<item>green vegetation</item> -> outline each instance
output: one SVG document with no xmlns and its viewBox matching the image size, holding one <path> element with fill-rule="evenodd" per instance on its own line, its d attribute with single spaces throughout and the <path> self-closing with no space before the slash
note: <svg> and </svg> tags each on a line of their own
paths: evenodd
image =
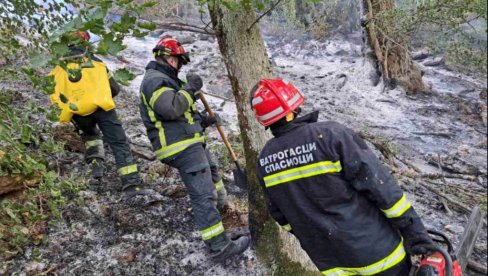
<svg viewBox="0 0 488 276">
<path fill-rule="evenodd" d="M 48 168 L 48 157 L 61 153 L 64 145 L 54 141 L 52 132 L 48 123 L 42 124 L 42 121 L 48 122 L 47 117 L 56 117 L 18 94 L 8 90 L 1 90 L 0 95 L 0 181 L 3 187 L 11 187 L 11 191 L 18 191 L 10 197 L 0 196 L 0 260 L 10 257 L 22 252 L 22 246 L 30 242 L 37 244 L 45 240 L 44 234 L 47 228 L 47 220 L 52 221 L 61 217 L 61 211 L 69 198 L 76 196 L 77 192 L 83 187 L 79 181 L 73 181 L 69 176 L 63 177 Z M 11 74 L 10 70 L 1 68 L 0 76 Z"/>
<path fill-rule="evenodd" d="M 234 162 L 229 154 L 228 150 L 223 142 L 219 142 L 209 146 L 209 149 L 216 158 L 217 158 L 216 163 L 220 166 L 222 170 L 227 172 L 232 171 L 235 167 Z M 228 138 L 231 145 L 235 153 L 239 160 L 242 167 L 244 167 L 243 161 L 244 159 L 244 151 L 243 144 L 240 139 L 240 136 L 229 136 Z"/>
<path fill-rule="evenodd" d="M 427 1 L 405 0 L 400 2 L 395 10 L 381 15 L 391 22 L 393 27 L 392 33 L 396 35 L 408 37 L 411 41 L 412 45 L 416 47 L 427 47 L 433 53 L 440 53 L 445 54 L 447 64 L 462 71 L 475 72 L 487 74 L 487 64 L 486 59 L 487 53 L 487 42 L 486 38 L 487 26 L 487 5 L 486 0 L 431 0 Z"/>
</svg>

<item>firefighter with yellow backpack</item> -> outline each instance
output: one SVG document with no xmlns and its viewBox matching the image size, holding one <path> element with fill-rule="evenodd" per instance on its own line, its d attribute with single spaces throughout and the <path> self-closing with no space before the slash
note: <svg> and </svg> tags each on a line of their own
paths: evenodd
<svg viewBox="0 0 488 276">
<path fill-rule="evenodd" d="M 113 98 L 119 94 L 121 88 L 114 79 L 109 76 L 106 65 L 98 58 L 89 54 L 88 48 L 83 46 L 89 43 L 90 37 L 88 32 L 81 31 L 70 34 L 80 43 L 69 46 L 70 50 L 69 55 L 63 59 L 67 61 L 67 69 L 57 65 L 49 74 L 54 76 L 55 84 L 55 90 L 51 97 L 51 101 L 61 109 L 59 120 L 64 123 L 72 122 L 80 132 L 85 146 L 85 161 L 91 165 L 91 184 L 99 183 L 103 177 L 105 156 L 103 142 L 104 140 L 111 148 L 122 184 L 122 189 L 127 200 L 132 204 L 143 204 L 160 200 L 163 197 L 151 189 L 144 188 L 124 130 L 116 114 Z M 103 140 L 100 136 L 100 131 L 103 135 Z"/>
</svg>

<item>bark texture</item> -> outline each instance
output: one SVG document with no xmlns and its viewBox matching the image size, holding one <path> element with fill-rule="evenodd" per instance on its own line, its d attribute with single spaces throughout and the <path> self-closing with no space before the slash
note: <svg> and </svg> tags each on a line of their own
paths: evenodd
<svg viewBox="0 0 488 276">
<path fill-rule="evenodd" d="M 274 267 L 275 272 L 280 269 L 290 269 L 299 273 L 294 275 L 307 275 L 299 261 L 310 262 L 308 256 L 303 252 L 295 238 L 286 233 L 284 240 L 280 235 L 280 229 L 268 214 L 263 193 L 256 176 L 256 166 L 259 153 L 270 136 L 256 120 L 250 105 L 249 92 L 260 79 L 273 77 L 271 66 L 258 24 L 256 24 L 251 28 L 256 19 L 255 11 L 242 9 L 232 11 L 226 8 L 218 1 L 211 1 L 208 6 L 214 30 L 217 36 L 219 47 L 225 62 L 236 103 L 241 134 L 244 146 L 249 190 L 249 225 L 253 241 L 253 246 L 257 247 L 258 254 L 265 263 Z M 299 249 L 290 256 L 282 250 L 283 244 Z M 311 269 L 316 271 L 316 267 Z"/>
<path fill-rule="evenodd" d="M 422 80 L 422 74 L 420 69 L 411 58 L 408 48 L 407 38 L 395 34 L 394 25 L 394 19 L 385 14 L 395 8 L 395 0 L 363 0 L 363 11 L 367 21 L 365 28 L 369 44 L 373 51 L 375 59 L 379 68 L 381 68 L 382 77 L 386 84 L 394 84 L 398 83 L 405 87 L 406 90 L 413 93 L 425 91 L 426 87 Z"/>
</svg>

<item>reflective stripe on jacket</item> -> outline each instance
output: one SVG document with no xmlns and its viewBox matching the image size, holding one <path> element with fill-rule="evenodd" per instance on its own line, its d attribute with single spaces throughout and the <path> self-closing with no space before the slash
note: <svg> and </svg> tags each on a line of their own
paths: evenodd
<svg viewBox="0 0 488 276">
<path fill-rule="evenodd" d="M 183 82 L 177 78 L 177 72 L 167 64 L 155 61 L 151 61 L 147 66 L 145 75 L 141 85 L 140 93 L 141 97 L 140 110 L 141 116 L 156 155 L 159 160 L 170 160 L 189 146 L 195 144 L 204 142 L 203 129 L 201 125 L 201 117 L 196 108 L 196 105 L 191 95 L 186 91 L 182 89 Z"/>
<path fill-rule="evenodd" d="M 406 255 L 401 236 L 395 225 L 402 220 L 409 220 L 415 214 L 403 192 L 389 172 L 360 137 L 351 130 L 335 122 L 317 122 L 318 113 L 313 113 L 299 118 L 283 127 L 278 136 L 272 128 L 276 137 L 270 140 L 261 152 L 258 162 L 258 176 L 264 191 L 268 209 L 273 218 L 286 230 L 292 232 L 299 240 L 301 245 L 319 269 L 323 275 L 373 275 L 387 270 L 404 260 Z"/>
</svg>

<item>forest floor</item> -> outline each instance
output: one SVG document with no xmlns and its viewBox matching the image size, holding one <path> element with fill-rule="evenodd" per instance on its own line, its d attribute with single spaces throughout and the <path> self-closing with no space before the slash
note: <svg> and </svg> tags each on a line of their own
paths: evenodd
<svg viewBox="0 0 488 276">
<path fill-rule="evenodd" d="M 425 72 L 424 79 L 431 89 L 428 93 L 408 95 L 401 89 L 384 89 L 381 83 L 375 86 L 372 66 L 363 56 L 362 40 L 353 37 L 349 39 L 337 38 L 322 42 L 267 33 L 265 37 L 276 76 L 290 81 L 304 93 L 306 100 L 304 111 L 320 110 L 320 119 L 338 121 L 362 133 L 383 160 L 390 165 L 427 227 L 446 233 L 456 246 L 464 230 L 469 212 L 452 203 L 443 204 L 438 195 L 432 193 L 427 187 L 437 189 L 453 201 L 470 209 L 478 203 L 486 213 L 487 171 L 486 111 L 486 79 L 455 73 L 443 65 L 433 67 L 424 66 L 436 57 L 428 57 L 420 63 Z M 107 174 L 101 186 L 91 187 L 81 193 L 85 204 L 69 203 L 63 213 L 64 220 L 48 228 L 48 241 L 39 247 L 27 246 L 23 253 L 0 265 L 0 275 L 4 273 L 24 275 L 44 274 L 69 275 L 261 275 L 265 273 L 253 250 L 247 250 L 243 257 L 230 259 L 223 264 L 216 264 L 209 258 L 192 220 L 190 202 L 176 171 L 149 159 L 151 148 L 138 112 L 138 91 L 145 65 L 151 58 L 151 50 L 162 32 L 155 32 L 145 39 L 127 39 L 128 48 L 122 53 L 123 59 L 105 59 L 110 69 L 125 67 L 132 69 L 138 76 L 116 99 L 118 115 L 137 154 L 139 167 L 145 179 L 156 190 L 167 195 L 164 202 L 147 208 L 132 208 L 121 201 L 120 186 L 114 168 L 113 158 L 108 153 Z M 178 38 L 191 53 L 192 62 L 181 71 L 182 79 L 190 68 L 201 75 L 205 82 L 204 90 L 219 97 L 209 97 L 210 104 L 221 115 L 225 128 L 232 137 L 238 135 L 236 110 L 225 68 L 214 38 L 204 35 L 179 32 L 168 32 Z M 238 228 L 247 224 L 245 193 L 231 184 L 230 162 L 214 128 L 208 128 L 209 145 L 225 169 L 224 176 L 235 210 L 224 215 L 227 229 Z M 61 134 L 67 142 L 69 150 L 60 169 L 61 174 L 88 175 L 89 168 L 83 163 L 81 141 L 73 131 Z M 487 249 L 487 230 L 485 225 L 475 247 L 473 259 L 486 265 Z M 7 85 L 18 86 L 23 84 L 13 82 Z"/>
</svg>

